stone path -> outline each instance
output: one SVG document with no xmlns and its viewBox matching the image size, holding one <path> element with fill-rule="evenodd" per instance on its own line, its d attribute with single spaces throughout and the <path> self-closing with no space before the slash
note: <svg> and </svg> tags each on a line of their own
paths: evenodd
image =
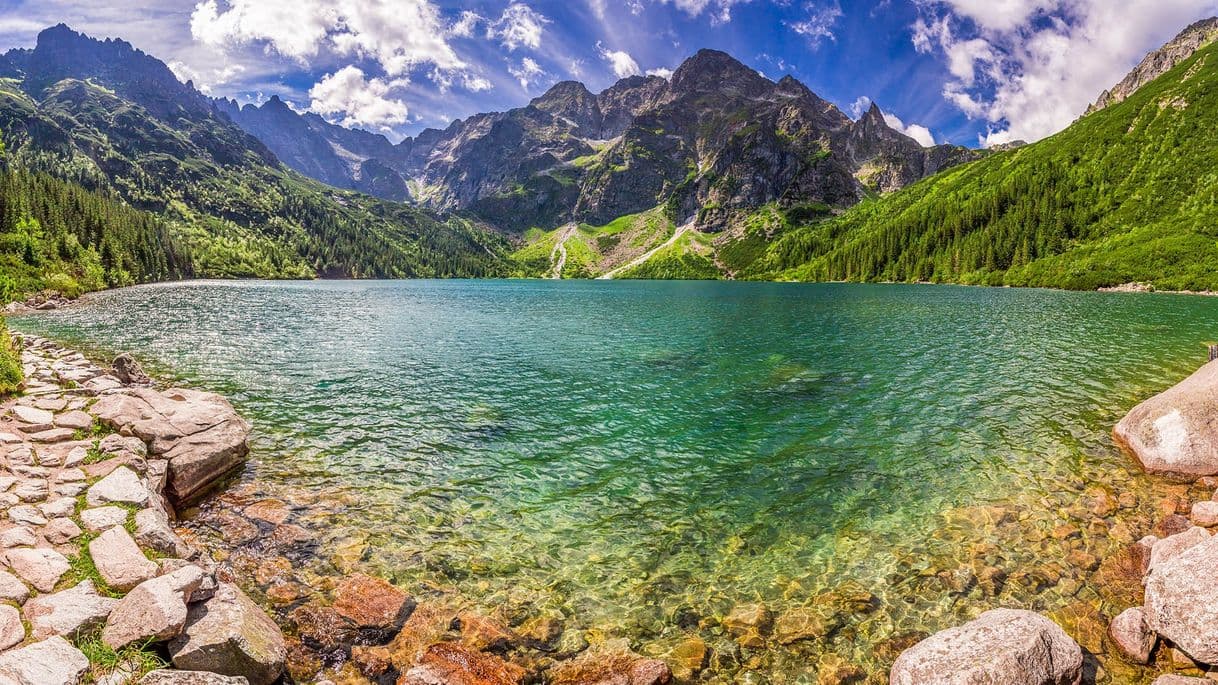
<svg viewBox="0 0 1218 685">
<path fill-rule="evenodd" d="M 249 427 L 222 397 L 190 390 L 160 391 L 128 384 L 77 354 L 40 338 L 16 336 L 27 380 L 26 395 L 0 403 L 0 685 L 70 685 L 88 679 L 107 685 L 127 683 L 271 683 L 284 671 L 284 639 L 277 626 L 233 585 L 217 577 L 211 558 L 186 544 L 173 529 L 174 505 L 199 494 L 244 461 Z M 165 654 L 192 673 L 163 669 L 147 674 L 140 651 Z M 119 663 L 108 672 L 100 663 L 92 664 L 87 653 Z M 204 616 L 229 616 L 220 626 Z"/>
</svg>

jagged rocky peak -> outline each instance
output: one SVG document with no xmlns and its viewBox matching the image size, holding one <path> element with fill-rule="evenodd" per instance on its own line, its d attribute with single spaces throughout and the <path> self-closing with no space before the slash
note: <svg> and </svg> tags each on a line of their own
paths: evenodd
<svg viewBox="0 0 1218 685">
<path fill-rule="evenodd" d="M 554 116 L 569 120 L 581 133 L 594 137 L 599 133 L 602 117 L 596 98 L 582 83 L 574 81 L 563 81 L 553 86 L 543 95 L 533 100 L 530 105 Z"/>
<path fill-rule="evenodd" d="M 750 97 L 762 96 L 776 86 L 756 71 L 724 52 L 708 49 L 702 49 L 686 61 L 674 72 L 671 82 L 671 89 L 675 94 L 694 93 L 720 93 L 733 90 Z"/>
<path fill-rule="evenodd" d="M 1086 110 L 1088 114 L 1123 101 L 1143 86 L 1159 77 L 1193 55 L 1196 51 L 1218 39 L 1218 16 L 1194 22 L 1173 39 L 1157 50 L 1150 53 L 1118 84 L 1101 94 L 1098 100 Z"/>
</svg>

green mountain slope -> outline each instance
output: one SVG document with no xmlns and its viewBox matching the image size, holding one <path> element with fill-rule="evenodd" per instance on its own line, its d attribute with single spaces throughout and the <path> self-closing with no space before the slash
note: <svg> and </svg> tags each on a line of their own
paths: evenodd
<svg viewBox="0 0 1218 685">
<path fill-rule="evenodd" d="M 1147 282 L 1161 289 L 1218 290 L 1218 136 L 1218 45 L 1209 45 L 1121 102 L 1087 116 L 1052 138 L 946 171 L 888 196 L 867 201 L 836 218 L 788 231 L 739 275 L 757 279 L 877 281 L 928 281 L 1089 289 L 1131 282 Z"/>
<path fill-rule="evenodd" d="M 505 274 L 506 241 L 466 220 L 439 218 L 423 211 L 323 185 L 284 167 L 266 147 L 235 124 L 189 84 L 180 84 L 164 64 L 119 40 L 96 41 L 60 25 L 42 32 L 33 50 L 12 50 L 0 62 L 0 124 L 11 168 L 47 173 L 119 197 L 137 208 L 156 213 L 191 250 L 195 275 L 227 277 L 309 277 L 313 275 L 363 277 L 450 277 Z"/>
</svg>

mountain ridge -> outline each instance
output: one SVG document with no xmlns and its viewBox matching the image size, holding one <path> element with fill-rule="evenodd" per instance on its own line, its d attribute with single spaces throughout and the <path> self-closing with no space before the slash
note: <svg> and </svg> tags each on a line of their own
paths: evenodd
<svg viewBox="0 0 1218 685">
<path fill-rule="evenodd" d="M 341 164 L 334 151 L 341 128 L 318 118 L 309 136 L 303 123 L 310 115 L 291 111 L 279 101 L 253 108 L 224 105 L 237 123 L 260 139 L 291 167 L 325 182 L 401 200 L 405 196 L 397 179 L 407 184 L 410 197 L 424 207 L 443 212 L 467 212 L 512 234 L 533 227 L 553 227 L 573 220 L 607 221 L 663 204 L 692 216 L 707 230 L 723 230 L 734 213 L 772 202 L 792 202 L 796 194 L 807 193 L 810 200 L 844 208 L 873 193 L 889 192 L 937 170 L 983 154 L 956 146 L 924 147 L 883 122 L 857 123 L 789 75 L 774 83 L 726 53 L 703 48 L 680 65 L 669 80 L 655 76 L 630 76 L 595 94 L 579 81 L 560 81 L 522 107 L 457 119 L 444 129 L 426 129 L 417 136 L 355 155 L 356 162 L 376 161 L 383 186 L 360 185 L 357 164 Z M 774 183 L 753 183 L 752 163 L 774 165 Z M 277 129 L 261 119 L 264 111 L 273 108 L 284 119 Z M 771 134 L 741 130 L 762 119 Z M 725 186 L 724 179 L 750 186 L 737 193 Z M 724 127 L 739 137 L 730 140 L 716 135 Z"/>
</svg>

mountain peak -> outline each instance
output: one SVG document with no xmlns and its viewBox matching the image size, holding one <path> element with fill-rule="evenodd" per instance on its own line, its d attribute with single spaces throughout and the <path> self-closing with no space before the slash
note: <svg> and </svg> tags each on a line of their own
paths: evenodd
<svg viewBox="0 0 1218 685">
<path fill-rule="evenodd" d="M 711 49 L 701 49 L 692 57 L 686 60 L 672 75 L 671 84 L 674 92 L 698 92 L 731 89 L 741 90 L 751 95 L 772 87 L 772 83 L 757 72 L 725 52 Z"/>
<path fill-rule="evenodd" d="M 1119 83 L 1109 90 L 1103 92 L 1095 103 L 1088 108 L 1086 115 L 1096 111 L 1123 101 L 1144 85 L 1156 79 L 1193 55 L 1196 51 L 1218 39 L 1218 16 L 1194 22 L 1162 47 L 1150 53 Z"/>
</svg>

